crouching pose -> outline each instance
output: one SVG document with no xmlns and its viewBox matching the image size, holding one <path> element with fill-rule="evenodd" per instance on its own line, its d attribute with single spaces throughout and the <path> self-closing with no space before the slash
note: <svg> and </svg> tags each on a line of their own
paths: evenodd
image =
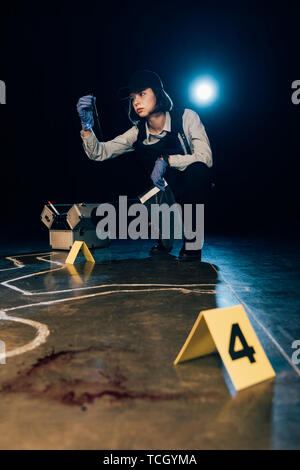
<svg viewBox="0 0 300 470">
<path fill-rule="evenodd" d="M 153 184 L 163 191 L 165 190 L 165 180 L 171 188 L 177 202 L 181 205 L 190 204 L 195 212 L 196 205 L 206 203 L 210 180 L 210 169 L 212 165 L 212 155 L 209 141 L 203 125 L 197 113 L 190 109 L 174 109 L 172 100 L 164 89 L 160 77 L 154 72 L 143 70 L 134 73 L 127 86 L 119 90 L 120 98 L 129 100 L 129 118 L 133 125 L 128 131 L 107 142 L 99 142 L 92 130 L 94 124 L 92 107 L 94 98 L 90 95 L 80 98 L 77 104 L 77 109 L 82 125 L 81 135 L 84 149 L 89 158 L 101 162 L 125 153 L 135 151 L 138 163 L 136 170 L 136 177 L 142 179 L 144 190 Z M 190 249 L 191 243 L 185 238 L 180 254 L 180 258 L 201 259 L 201 250 Z M 159 252 L 167 251 L 164 245 L 160 239 L 157 245 L 151 250 Z M 193 223 L 192 231 L 195 231 L 196 217 L 194 212 L 192 219 Z"/>
</svg>

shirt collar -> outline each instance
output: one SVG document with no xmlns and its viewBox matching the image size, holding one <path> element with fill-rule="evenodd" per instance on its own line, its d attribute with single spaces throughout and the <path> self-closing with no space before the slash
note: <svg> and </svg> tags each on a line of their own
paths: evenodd
<svg viewBox="0 0 300 470">
<path fill-rule="evenodd" d="M 170 132 L 171 132 L 171 119 L 170 114 L 167 110 L 166 115 L 166 117 L 164 126 L 161 132 L 161 133 L 165 131 Z M 148 127 L 147 120 L 146 123 L 146 137 L 148 142 L 150 134 L 153 135 L 158 135 L 156 134 L 151 134 Z"/>
</svg>

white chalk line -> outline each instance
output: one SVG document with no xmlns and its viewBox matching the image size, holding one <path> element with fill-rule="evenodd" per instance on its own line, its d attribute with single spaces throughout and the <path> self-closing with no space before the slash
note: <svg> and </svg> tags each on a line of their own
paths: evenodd
<svg viewBox="0 0 300 470">
<path fill-rule="evenodd" d="M 4 268 L 0 269 L 0 272 L 11 270 L 19 269 L 24 267 L 25 265 L 23 263 L 12 257 L 5 257 L 5 259 L 6 259 L 13 262 L 14 266 L 15 267 L 8 268 Z"/>
<path fill-rule="evenodd" d="M 25 264 L 13 257 L 6 257 L 5 259 L 12 261 L 15 266 L 19 267 L 23 267 L 24 265 Z"/>
<path fill-rule="evenodd" d="M 3 310 L 0 319 L 4 320 L 19 321 L 32 326 L 38 330 L 38 334 L 36 338 L 28 344 L 6 353 L 5 357 L 12 357 L 24 353 L 37 347 L 45 342 L 49 332 L 47 326 L 31 320 L 26 320 L 15 317 L 8 316 L 5 312 L 23 309 L 29 307 L 50 305 L 68 301 L 85 299 L 91 297 L 95 297 L 101 295 L 108 295 L 116 293 L 149 292 L 165 290 L 176 290 L 184 293 L 188 293 L 192 292 L 204 294 L 215 294 L 215 289 L 202 290 L 198 289 L 204 286 L 215 286 L 215 284 L 191 284 L 177 285 L 175 286 L 171 284 L 105 284 L 107 285 L 89 286 L 85 288 L 130 287 L 148 287 L 148 289 L 124 289 L 114 290 L 81 296 L 74 297 L 23 305 L 6 309 Z M 45 274 L 49 272 L 57 271 L 66 268 L 61 263 L 40 258 L 43 261 L 47 261 L 51 263 L 62 265 L 58 268 L 34 273 L 16 278 L 12 280 L 3 282 L 1 284 L 12 289 L 20 292 L 25 295 L 33 295 L 33 293 L 29 291 L 25 291 L 14 286 L 8 284 L 8 282 L 12 282 L 41 274 Z M 80 288 L 67 289 L 69 290 L 44 292 L 41 294 L 56 294 L 64 292 L 70 292 L 82 289 Z M 197 287 L 197 289 L 186 289 L 186 287 Z M 161 288 L 154 288 L 159 286 Z M 0 354 L 0 361 L 2 356 Z"/>
<path fill-rule="evenodd" d="M 25 267 L 25 265 L 21 266 L 8 268 L 4 268 L 0 269 L 0 272 L 13 270 L 23 268 L 21 267 Z"/>
<path fill-rule="evenodd" d="M 51 272 L 55 271 L 52 268 L 51 270 L 43 271 L 42 272 L 34 273 L 11 280 L 5 281 L 2 284 L 6 287 L 8 287 L 16 291 L 23 293 L 23 295 L 31 295 L 30 291 L 21 290 L 13 286 L 6 285 L 7 283 L 12 282 L 16 280 L 23 279 L 27 277 L 30 277 L 36 274 L 40 274 L 46 272 Z M 6 259 L 12 260 L 15 265 L 16 263 L 16 267 L 12 268 L 0 269 L 0 271 L 4 271 L 21 268 L 25 267 L 26 265 L 21 262 L 17 260 L 17 257 L 6 257 Z M 29 256 L 36 256 L 36 259 L 53 264 L 60 265 L 62 270 L 64 267 L 63 263 L 56 261 L 45 259 L 36 255 L 32 255 L 27 254 L 29 255 L 23 255 L 18 257 Z M 54 254 L 52 253 L 44 253 L 44 255 L 50 254 Z M 54 252 L 55 255 L 58 252 Z"/>
<path fill-rule="evenodd" d="M 126 289 L 103 292 L 68 298 L 30 304 L 14 307 L 4 310 L 0 315 L 0 319 L 19 322 L 30 325 L 37 329 L 38 333 L 35 339 L 28 344 L 10 351 L 5 354 L 6 357 L 10 357 L 24 353 L 39 346 L 46 341 L 49 331 L 46 325 L 30 320 L 23 319 L 6 315 L 4 312 L 38 306 L 50 305 L 63 302 L 77 300 L 104 295 L 109 295 L 114 293 L 145 292 L 150 292 L 168 290 L 178 290 L 184 293 L 189 293 L 193 292 L 200 293 L 216 293 L 215 289 L 206 291 L 200 290 L 186 289 L 186 287 L 199 287 L 213 285 L 217 284 L 182 284 L 175 287 L 165 287 L 157 289 Z M 22 279 L 59 270 L 66 268 L 61 263 L 40 258 L 40 260 L 55 264 L 62 265 L 59 268 L 31 274 L 0 283 L 9 288 L 19 291 L 25 295 L 50 294 L 55 294 L 79 290 L 109 287 L 131 286 L 142 287 L 146 284 L 113 284 L 93 286 L 89 286 L 82 288 L 76 288 L 59 291 L 50 291 L 42 293 L 35 293 L 23 290 L 7 284 Z M 300 377 L 300 370 L 290 359 L 280 345 L 253 313 L 248 306 L 244 303 L 230 284 L 225 279 L 219 271 L 207 260 L 210 265 L 220 277 L 240 303 L 262 329 L 294 370 Z M 158 284 L 148 284 L 146 286 L 158 286 Z M 169 286 L 172 284 L 159 284 L 161 286 Z M 33 254 L 29 254 L 21 256 L 34 256 Z M 0 353 L 0 360 L 3 358 Z M 245 290 L 251 290 L 245 287 Z M 45 253 L 40 253 L 44 255 Z"/>
<path fill-rule="evenodd" d="M 10 357 L 22 354 L 37 347 L 46 341 L 49 331 L 46 325 L 30 320 L 8 316 L 5 312 L 23 309 L 30 307 L 50 305 L 75 300 L 79 300 L 102 295 L 108 295 L 116 293 L 130 293 L 162 291 L 179 291 L 183 293 L 212 294 L 216 293 L 215 289 L 204 290 L 203 286 L 216 286 L 216 284 L 156 284 L 110 284 L 94 286 L 87 286 L 83 288 L 76 288 L 58 291 L 51 291 L 40 293 L 34 293 L 29 291 L 25 291 L 14 286 L 8 285 L 8 282 L 14 282 L 18 280 L 63 269 L 67 266 L 61 264 L 63 263 L 36 257 L 37 259 L 51 263 L 61 265 L 58 268 L 39 272 L 19 277 L 0 284 L 12 289 L 17 290 L 26 295 L 47 294 L 54 294 L 77 291 L 77 290 L 113 287 L 149 287 L 146 289 L 125 289 L 113 290 L 80 296 L 73 297 L 23 305 L 6 309 L 3 310 L 0 319 L 21 322 L 30 325 L 37 329 L 38 333 L 37 337 L 28 344 L 6 353 L 4 357 Z M 195 286 L 198 289 L 190 289 Z"/>
<path fill-rule="evenodd" d="M 9 282 L 13 282 L 17 280 L 23 279 L 26 277 L 30 277 L 30 275 L 8 281 L 2 282 L 1 285 L 20 292 L 22 294 L 27 296 L 44 295 L 56 295 L 64 293 L 86 290 L 103 288 L 120 287 L 122 286 L 127 287 L 131 286 L 134 287 L 159 286 L 191 287 L 198 287 L 217 286 L 217 284 L 204 283 L 200 284 L 166 284 L 162 283 L 156 284 L 139 284 L 141 283 L 135 284 L 99 284 L 95 286 L 87 286 L 60 290 L 39 292 L 35 291 L 27 291 L 17 287 L 9 284 Z M 249 291 L 249 288 L 245 287 L 244 291 Z M 45 273 L 49 271 L 45 271 L 37 274 L 41 274 Z M 238 286 L 238 289 L 242 289 L 242 286 Z M 216 289 L 210 292 L 216 293 Z M 55 270 L 50 271 L 52 272 Z"/>
<path fill-rule="evenodd" d="M 52 273 L 63 269 L 67 269 L 67 266 L 61 263 L 50 260 L 46 260 L 39 258 L 48 262 L 58 264 L 60 265 L 60 267 L 52 269 L 40 271 L 36 273 L 32 273 L 27 275 L 8 280 L 0 283 L 3 286 L 14 290 L 19 292 L 23 295 L 29 296 L 36 295 L 55 295 L 70 292 L 93 289 L 117 287 L 124 286 L 126 287 L 131 286 L 135 287 L 156 286 L 164 286 L 187 287 L 194 287 L 211 286 L 215 286 L 215 283 L 191 284 L 173 284 L 169 283 L 165 284 L 118 284 L 101 284 L 94 286 L 87 286 L 75 288 L 59 290 L 51 291 L 38 292 L 25 290 L 12 285 L 10 284 L 17 281 L 40 275 L 43 275 L 50 272 Z"/>
<path fill-rule="evenodd" d="M 92 297 L 107 295 L 118 293 L 133 293 L 161 291 L 179 291 L 186 294 L 195 292 L 193 289 L 173 288 L 167 287 L 169 288 L 155 289 L 140 289 L 114 290 L 74 297 L 41 302 L 31 304 L 27 304 L 2 310 L 0 313 L 0 320 L 15 321 L 30 325 L 37 329 L 38 334 L 34 340 L 23 346 L 2 354 L 0 354 L 0 361 L 4 358 L 11 357 L 25 353 L 37 347 L 46 342 L 46 339 L 50 333 L 48 327 L 41 323 L 30 320 L 17 317 L 12 317 L 5 312 L 8 312 L 22 309 L 30 307 L 47 306 L 59 303 L 84 299 Z M 196 292 L 201 294 L 206 293 L 210 294 L 215 292 L 209 291 L 197 291 Z"/>
<path fill-rule="evenodd" d="M 39 258 L 41 260 L 60 265 L 60 267 L 55 269 L 45 270 L 35 273 L 30 274 L 5 281 L 0 284 L 6 287 L 21 293 L 21 294 L 26 296 L 41 295 L 56 295 L 65 293 L 78 291 L 111 287 L 115 287 L 124 286 L 126 287 L 131 286 L 135 287 L 140 286 L 142 287 L 147 286 L 164 286 L 187 287 L 195 287 L 212 286 L 216 286 L 216 283 L 208 283 L 186 284 L 139 284 L 99 284 L 95 286 L 86 286 L 75 288 L 66 289 L 51 291 L 45 291 L 41 292 L 31 291 L 25 290 L 15 286 L 11 285 L 11 283 L 31 277 L 45 274 L 50 272 L 52 273 L 59 270 L 66 269 L 66 266 L 59 262 Z M 250 291 L 250 288 L 246 286 L 235 286 L 239 289 L 242 289 L 246 291 Z"/>
<path fill-rule="evenodd" d="M 0 311 L 0 320 L 12 321 L 22 323 L 31 326 L 37 330 L 37 334 L 34 339 L 25 345 L 14 349 L 10 351 L 5 351 L 4 353 L 0 353 L 0 361 L 9 357 L 13 357 L 25 353 L 38 347 L 42 344 L 45 343 L 47 338 L 50 333 L 47 325 L 43 324 L 39 322 L 28 319 L 25 319 L 17 317 L 6 315 L 5 311 Z"/>
<path fill-rule="evenodd" d="M 230 283 L 226 281 L 222 274 L 217 270 L 213 264 L 209 263 L 207 259 L 208 262 L 219 276 L 221 277 L 223 281 L 229 288 L 235 297 L 236 297 L 240 304 L 242 304 L 249 315 L 251 315 L 254 320 L 261 328 L 279 351 L 284 358 L 286 359 L 289 364 L 294 370 L 299 377 L 300 375 L 300 370 L 292 361 L 281 346 L 266 328 L 258 319 L 248 306 L 247 306 L 245 302 L 243 302 L 239 296 L 234 290 L 230 284 Z"/>
<path fill-rule="evenodd" d="M 46 262 L 50 262 L 49 263 L 57 265 L 62 266 L 65 264 L 58 261 L 56 261 L 45 259 L 42 257 L 37 256 L 36 259 Z"/>
<path fill-rule="evenodd" d="M 25 304 L 20 306 L 7 308 L 8 309 L 2 309 L 3 312 L 8 312 L 13 310 L 17 310 L 29 307 L 42 306 L 48 306 L 54 304 L 71 301 L 74 301 L 94 297 L 107 295 L 117 293 L 128 293 L 132 292 L 136 293 L 143 292 L 171 291 L 179 291 L 186 294 L 195 293 L 193 292 L 204 294 L 202 293 L 213 294 L 216 292 L 213 290 L 206 290 L 208 291 L 189 289 L 181 287 L 165 287 L 163 288 L 141 289 L 126 289 L 112 290 L 104 292 L 101 292 L 79 296 L 53 300 L 38 302 L 30 304 Z"/>
<path fill-rule="evenodd" d="M 36 256 L 38 260 L 39 259 L 41 259 L 43 261 L 54 262 L 52 263 L 63 264 L 61 263 L 55 262 L 48 260 L 42 259 L 44 258 L 39 258 L 38 259 L 37 255 L 43 255 L 58 254 L 58 252 L 47 252 L 47 253 L 27 254 L 22 255 L 8 256 L 3 259 L 6 259 L 12 261 L 14 265 L 14 267 L 10 268 L 4 268 L 0 269 L 0 272 L 5 271 L 17 269 L 19 269 L 24 267 L 27 266 L 16 258 L 22 258 L 26 256 Z"/>
<path fill-rule="evenodd" d="M 49 252 L 33 253 L 29 253 L 25 254 L 15 255 L 8 258 L 14 259 L 26 257 L 32 257 L 40 255 L 46 255 L 61 254 L 61 252 L 51 251 Z"/>
<path fill-rule="evenodd" d="M 114 287 L 131 287 L 129 286 L 136 287 L 147 287 L 151 286 L 155 287 L 160 286 L 164 287 L 168 286 L 183 287 L 196 287 L 200 288 L 206 286 L 211 286 L 209 285 L 215 286 L 215 284 L 178 284 L 180 285 L 174 284 L 101 284 L 94 286 L 86 286 L 77 288 L 73 288 L 61 290 L 50 291 L 38 292 L 26 291 L 16 287 L 3 282 L 2 285 L 9 288 L 19 292 L 24 295 L 28 296 L 45 295 L 55 295 L 85 290 L 109 288 Z M 216 292 L 214 290 L 210 292 Z"/>
<path fill-rule="evenodd" d="M 38 273 L 33 273 L 23 276 L 22 276 L 2 282 L 0 284 L 6 287 L 19 292 L 23 294 L 24 295 L 33 295 L 32 292 L 21 289 L 15 286 L 10 285 L 10 283 L 25 279 L 27 278 L 36 276 L 41 274 L 45 274 L 50 272 L 52 273 L 66 268 L 66 266 L 58 262 L 56 262 L 49 260 L 44 260 L 42 261 L 47 261 L 51 263 L 60 264 L 60 267 L 37 272 Z"/>
</svg>

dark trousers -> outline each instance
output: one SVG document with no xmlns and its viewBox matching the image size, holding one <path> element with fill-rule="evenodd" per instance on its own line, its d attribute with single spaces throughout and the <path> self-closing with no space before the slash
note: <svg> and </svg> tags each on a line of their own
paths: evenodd
<svg viewBox="0 0 300 470">
<path fill-rule="evenodd" d="M 196 204 L 204 204 L 208 201 L 210 190 L 210 170 L 203 162 L 195 162 L 187 167 L 183 172 L 170 167 L 168 167 L 164 176 L 173 192 L 176 202 L 180 204 L 183 210 L 185 204 L 192 204 L 192 230 L 195 231 L 196 213 Z M 128 189 L 123 192 L 129 196 L 135 198 L 154 185 L 149 175 L 142 166 L 137 166 L 139 171 L 131 172 L 126 176 L 126 181 Z M 100 218 L 96 216 L 94 211 L 92 218 L 94 224 L 96 225 Z M 120 191 L 119 188 L 115 190 Z"/>
<path fill-rule="evenodd" d="M 203 162 L 196 162 L 191 164 L 183 171 L 176 170 L 172 167 L 168 167 L 164 177 L 170 186 L 177 202 L 182 205 L 187 204 L 199 203 L 205 204 L 208 200 L 210 188 L 210 170 Z"/>
<path fill-rule="evenodd" d="M 176 170 L 169 167 L 166 172 L 165 177 L 173 192 L 176 202 L 180 204 L 184 215 L 184 204 L 192 204 L 192 230 L 196 231 L 196 223 L 197 219 L 196 214 L 196 204 L 204 204 L 208 201 L 210 189 L 210 170 L 203 162 L 196 162 L 191 164 L 183 171 Z M 185 222 L 183 218 L 183 222 L 185 226 Z"/>
</svg>

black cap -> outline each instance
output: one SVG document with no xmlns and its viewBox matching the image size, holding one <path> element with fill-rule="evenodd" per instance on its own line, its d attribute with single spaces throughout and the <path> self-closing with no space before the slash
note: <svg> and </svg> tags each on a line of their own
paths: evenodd
<svg viewBox="0 0 300 470">
<path fill-rule="evenodd" d="M 118 96 L 120 100 L 128 99 L 130 94 L 134 92 L 136 93 L 146 88 L 163 89 L 163 85 L 161 80 L 159 76 L 154 72 L 147 70 L 139 70 L 134 73 L 131 77 L 127 86 L 123 87 L 118 90 Z"/>
</svg>

